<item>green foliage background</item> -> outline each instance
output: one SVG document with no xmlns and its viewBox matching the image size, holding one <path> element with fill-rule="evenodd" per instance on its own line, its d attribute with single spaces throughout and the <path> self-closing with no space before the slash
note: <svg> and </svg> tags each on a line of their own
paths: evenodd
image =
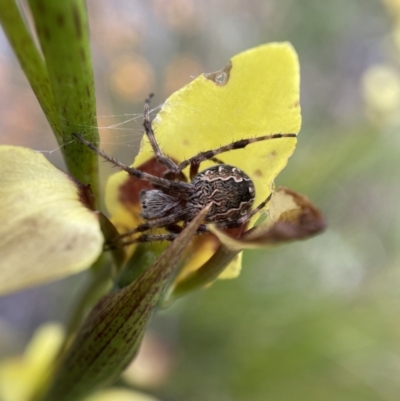
<svg viewBox="0 0 400 401">
<path fill-rule="evenodd" d="M 155 318 L 150 329 L 170 355 L 168 374 L 155 385 L 141 387 L 165 400 L 210 401 L 306 400 L 397 401 L 400 390 L 400 326 L 398 320 L 400 310 L 399 191 L 398 179 L 400 138 L 396 124 L 373 124 L 366 118 L 361 83 L 365 71 L 374 64 L 391 62 L 398 68 L 396 57 L 390 52 L 392 19 L 382 3 L 372 0 L 340 0 L 333 2 L 309 0 L 250 0 L 246 2 L 210 1 L 170 1 L 175 7 L 170 14 L 162 1 L 147 2 L 88 0 L 99 116 L 141 112 L 142 101 L 149 90 L 157 93 L 154 105 L 162 102 L 172 89 L 166 83 L 177 56 L 192 60 L 193 74 L 219 69 L 237 52 L 264 42 L 290 40 L 299 53 L 302 72 L 302 106 L 304 119 L 297 150 L 277 182 L 306 195 L 325 212 L 329 226 L 326 233 L 312 240 L 269 250 L 245 253 L 242 276 L 237 280 L 217 283 L 207 290 L 189 296 Z M 51 151 L 57 147 L 39 107 L 3 37 L 0 42 L 1 57 L 0 142 Z M 76 286 L 86 278 L 82 275 L 0 300 L 0 355 L 22 350 L 32 330 L 47 319 L 65 320 L 67 309 L 76 295 Z M 140 118 L 123 131 L 109 126 L 128 120 L 127 116 L 100 117 L 100 132 L 105 150 L 129 163 L 140 140 Z M 148 68 L 132 70 L 144 86 L 127 94 L 118 89 L 116 72 L 129 56 Z M 47 152 L 51 161 L 63 166 L 58 152 Z M 103 164 L 104 177 L 112 170 Z M 190 73 L 181 73 L 190 81 Z"/>
</svg>

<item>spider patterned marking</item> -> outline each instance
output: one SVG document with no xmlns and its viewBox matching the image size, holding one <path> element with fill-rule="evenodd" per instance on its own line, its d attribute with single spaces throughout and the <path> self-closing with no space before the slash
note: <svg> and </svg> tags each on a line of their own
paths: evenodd
<svg viewBox="0 0 400 401">
<path fill-rule="evenodd" d="M 220 165 L 211 167 L 195 176 L 192 182 L 194 189 L 193 193 L 189 195 L 186 207 L 193 219 L 206 205 L 211 203 L 211 207 L 205 218 L 205 222 L 211 223 L 226 222 L 234 221 L 248 213 L 255 199 L 255 190 L 252 180 L 243 172 L 239 169 L 235 167 L 227 165 Z"/>
</svg>

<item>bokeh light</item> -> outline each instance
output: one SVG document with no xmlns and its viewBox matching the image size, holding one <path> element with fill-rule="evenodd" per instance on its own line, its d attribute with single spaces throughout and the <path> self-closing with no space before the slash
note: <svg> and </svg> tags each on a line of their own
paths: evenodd
<svg viewBox="0 0 400 401">
<path fill-rule="evenodd" d="M 126 100 L 136 101 L 137 102 L 147 97 L 154 85 L 154 73 L 150 63 L 142 57 L 138 56 L 137 57 L 121 58 L 114 61 L 111 67 L 110 82 L 110 87 L 115 93 L 117 95 Z"/>
</svg>

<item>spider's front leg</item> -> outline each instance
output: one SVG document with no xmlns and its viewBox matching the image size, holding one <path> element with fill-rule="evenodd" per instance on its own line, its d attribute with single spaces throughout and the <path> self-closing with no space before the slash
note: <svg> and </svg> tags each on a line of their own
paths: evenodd
<svg viewBox="0 0 400 401">
<path fill-rule="evenodd" d="M 180 163 L 177 168 L 177 172 L 180 172 L 188 166 L 190 166 L 190 176 L 192 180 L 197 174 L 201 163 L 207 160 L 214 160 L 216 155 L 238 149 L 242 149 L 253 143 L 274 139 L 287 138 L 296 138 L 298 134 L 292 133 L 279 133 L 277 134 L 267 135 L 253 138 L 249 138 L 233 142 L 227 145 L 207 151 L 201 152 L 194 156 Z"/>
<path fill-rule="evenodd" d="M 162 217 L 157 219 L 147 221 L 139 225 L 133 229 L 127 231 L 119 235 L 113 239 L 109 241 L 106 245 L 111 246 L 114 244 L 118 244 L 122 240 L 135 234 L 144 232 L 149 230 L 153 228 L 164 228 L 164 227 L 168 228 L 169 226 L 174 227 L 178 222 L 182 220 L 182 214 L 178 209 L 167 216 Z M 123 242 L 123 245 L 131 244 L 136 242 L 137 238 L 133 239 L 126 241 L 128 242 Z"/>
<path fill-rule="evenodd" d="M 174 176 L 179 175 L 178 167 L 176 163 L 171 159 L 164 155 L 159 146 L 156 139 L 149 116 L 149 109 L 150 101 L 154 94 L 150 94 L 148 98 L 145 100 L 143 118 L 143 125 L 145 129 L 145 132 L 149 140 L 153 150 L 156 158 L 158 162 L 168 168 L 168 173 L 170 173 Z"/>
<path fill-rule="evenodd" d="M 192 190 L 191 185 L 183 182 L 177 182 L 167 179 L 160 177 L 154 176 L 150 174 L 140 170 L 133 167 L 130 167 L 120 162 L 116 159 L 108 155 L 91 142 L 86 140 L 81 134 L 75 133 L 70 134 L 77 139 L 83 144 L 88 147 L 104 159 L 122 170 L 126 171 L 129 175 L 141 180 L 148 182 L 154 186 L 160 187 L 168 190 L 178 192 L 184 194 L 190 194 Z"/>
</svg>

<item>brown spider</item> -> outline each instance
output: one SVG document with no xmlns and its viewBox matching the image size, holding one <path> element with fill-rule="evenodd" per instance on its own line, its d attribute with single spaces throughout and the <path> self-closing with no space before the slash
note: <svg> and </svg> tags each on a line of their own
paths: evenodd
<svg viewBox="0 0 400 401">
<path fill-rule="evenodd" d="M 130 175 L 151 184 L 155 189 L 145 190 L 140 193 L 141 216 L 146 222 L 122 234 L 113 241 L 107 244 L 108 249 L 118 246 L 141 242 L 160 241 L 171 241 L 175 239 L 182 228 L 177 223 L 188 224 L 206 205 L 211 204 L 210 209 L 198 230 L 198 234 L 208 232 L 207 223 L 214 223 L 217 227 L 225 229 L 238 227 L 247 222 L 270 201 L 271 194 L 256 207 L 251 210 L 255 197 L 255 190 L 254 185 L 250 177 L 238 168 L 225 164 L 215 159 L 216 155 L 236 149 L 244 148 L 248 145 L 256 142 L 280 138 L 297 137 L 295 133 L 275 134 L 240 140 L 218 148 L 202 152 L 178 164 L 164 154 L 157 143 L 149 116 L 149 106 L 151 94 L 144 104 L 144 128 L 158 162 L 168 168 L 163 177 L 158 177 L 126 165 L 109 156 L 78 133 L 71 134 L 103 158 Z M 170 232 L 166 234 L 143 234 L 133 239 L 129 239 L 121 243 L 121 239 L 136 233 L 142 233 L 153 228 L 165 228 Z M 220 164 L 208 168 L 199 173 L 199 167 L 202 162 L 210 159 Z M 182 171 L 190 165 L 190 183 L 182 181 Z"/>
</svg>

